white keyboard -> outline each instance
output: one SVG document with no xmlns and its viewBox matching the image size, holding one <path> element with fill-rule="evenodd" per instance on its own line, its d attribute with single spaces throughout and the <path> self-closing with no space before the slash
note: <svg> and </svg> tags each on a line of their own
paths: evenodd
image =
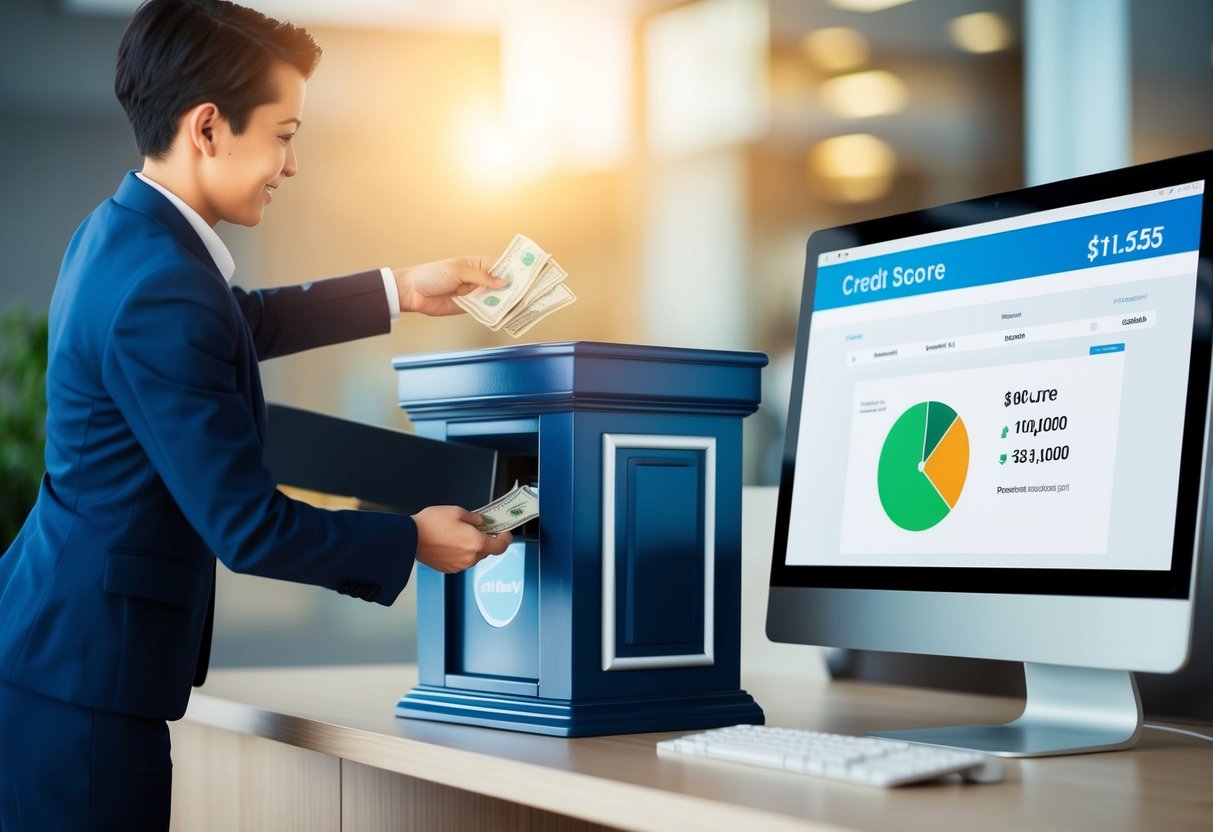
<svg viewBox="0 0 1213 832">
<path fill-rule="evenodd" d="M 907 743 L 883 738 L 861 737 L 758 725 L 737 725 L 657 742 L 657 750 L 660 755 L 698 757 L 725 760 L 849 782 L 878 786 L 897 786 L 956 773 L 971 781 L 992 782 L 1001 779 L 1001 763 L 985 755 L 975 752 Z"/>
</svg>

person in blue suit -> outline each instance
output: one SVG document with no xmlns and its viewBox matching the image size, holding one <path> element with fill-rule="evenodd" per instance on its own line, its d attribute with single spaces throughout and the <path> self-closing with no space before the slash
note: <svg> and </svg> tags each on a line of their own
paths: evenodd
<svg viewBox="0 0 1213 832">
<path fill-rule="evenodd" d="M 317 509 L 284 497 L 262 463 L 265 417 L 258 361 L 387 331 L 399 313 L 458 314 L 453 298 L 481 286 L 498 287 L 487 258 L 465 257 L 400 269 L 382 269 L 280 289 L 246 292 L 229 286 L 233 260 L 213 229 L 221 221 L 253 227 L 298 166 L 291 139 L 301 124 L 305 87 L 321 53 L 308 32 L 222 0 L 149 0 L 137 10 L 120 42 L 115 86 L 145 160 L 81 225 L 69 244 L 51 302 L 47 383 L 46 470 L 35 506 L 0 563 L 0 831 L 167 829 L 172 784 L 168 721 L 183 716 L 192 686 L 205 679 L 213 614 L 216 557 L 235 571 L 317 585 L 379 604 L 391 605 L 407 581 L 415 559 L 442 572 L 460 571 L 509 546 L 510 534 L 485 535 L 478 515 L 456 506 L 433 506 L 414 515 Z"/>
</svg>

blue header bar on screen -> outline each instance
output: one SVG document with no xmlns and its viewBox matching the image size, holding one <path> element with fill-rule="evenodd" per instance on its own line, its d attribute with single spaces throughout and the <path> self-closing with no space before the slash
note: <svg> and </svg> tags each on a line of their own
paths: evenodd
<svg viewBox="0 0 1213 832">
<path fill-rule="evenodd" d="M 911 249 L 817 268 L 814 308 L 820 310 L 997 283 L 1193 251 L 1200 245 L 1202 194 Z"/>
</svg>

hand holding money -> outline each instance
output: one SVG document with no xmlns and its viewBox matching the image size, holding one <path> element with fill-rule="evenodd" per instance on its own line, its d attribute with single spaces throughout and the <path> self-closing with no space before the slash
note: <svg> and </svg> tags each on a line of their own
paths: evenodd
<svg viewBox="0 0 1213 832">
<path fill-rule="evenodd" d="M 400 312 L 410 312 L 433 316 L 462 315 L 464 311 L 454 299 L 478 288 L 501 288 L 505 283 L 487 273 L 492 261 L 489 257 L 467 256 L 392 269 Z"/>
<path fill-rule="evenodd" d="M 506 494 L 475 511 L 484 519 L 479 530 L 490 535 L 511 530 L 539 516 L 539 503 L 538 492 L 526 485 L 519 485 L 516 480 L 513 488 Z"/>
<path fill-rule="evenodd" d="M 569 275 L 553 258 L 530 239 L 517 233 L 506 250 L 490 269 L 490 275 L 507 280 L 506 286 L 500 288 L 480 287 L 465 295 L 453 298 L 454 302 L 476 319 L 494 331 L 503 329 L 516 339 L 549 314 L 576 301 L 576 295 L 563 283 Z"/>
<path fill-rule="evenodd" d="M 487 556 L 501 554 L 513 542 L 510 534 L 490 535 L 474 523 L 472 513 L 463 508 L 455 506 L 430 506 L 412 516 L 417 530 L 417 543 L 415 555 L 417 561 L 439 572 L 446 573 L 458 572 L 473 566 Z"/>
</svg>

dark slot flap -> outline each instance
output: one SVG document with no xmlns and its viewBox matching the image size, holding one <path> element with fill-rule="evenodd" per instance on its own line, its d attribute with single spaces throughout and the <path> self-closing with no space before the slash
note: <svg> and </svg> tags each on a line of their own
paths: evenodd
<svg viewBox="0 0 1213 832">
<path fill-rule="evenodd" d="M 431 505 L 455 505 L 474 509 L 490 501 L 496 455 L 494 450 L 419 437 L 411 433 L 359 423 L 291 407 L 269 403 L 264 463 L 278 483 L 333 495 L 352 497 L 409 515 Z"/>
</svg>

